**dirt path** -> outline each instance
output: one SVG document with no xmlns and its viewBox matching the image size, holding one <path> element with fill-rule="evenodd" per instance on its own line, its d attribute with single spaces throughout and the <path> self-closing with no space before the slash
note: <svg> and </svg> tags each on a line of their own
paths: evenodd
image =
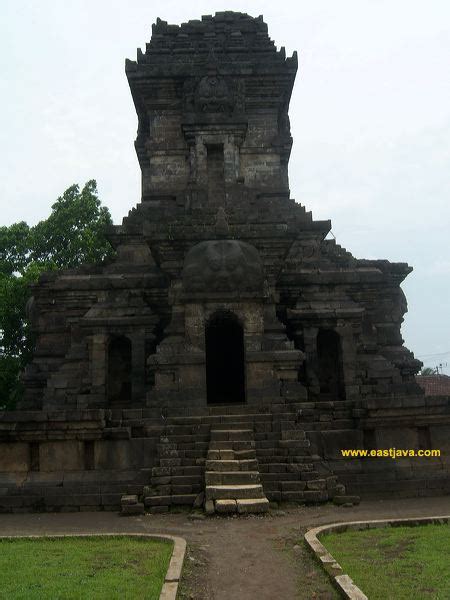
<svg viewBox="0 0 450 600">
<path fill-rule="evenodd" d="M 263 517 L 192 519 L 188 512 L 123 518 L 114 513 L 75 513 L 16 515 L 0 515 L 0 535 L 31 534 L 116 532 L 163 532 L 184 536 L 187 540 L 189 549 L 186 558 L 184 574 L 180 594 L 182 600 L 288 600 L 305 599 L 330 600 L 338 597 L 328 580 L 302 544 L 302 535 L 307 528 L 331 522 L 375 518 L 433 516 L 450 514 L 450 497 L 377 501 L 367 501 L 357 507 L 345 508 L 330 505 L 284 509 Z"/>
<path fill-rule="evenodd" d="M 193 533 L 190 539 L 201 537 L 204 543 L 197 546 L 203 554 L 203 562 L 207 562 L 208 567 L 206 577 L 209 584 L 208 598 L 223 600 L 233 598 L 245 600 L 257 598 L 263 600 L 271 600 L 275 598 L 297 598 L 296 574 L 286 552 L 282 551 L 283 540 L 279 538 L 277 528 L 274 523 L 264 518 L 250 517 L 246 519 L 215 519 L 213 529 L 208 525 L 201 530 L 203 536 Z M 194 545 L 192 557 L 196 560 Z M 191 594 L 197 599 L 197 595 Z"/>
</svg>

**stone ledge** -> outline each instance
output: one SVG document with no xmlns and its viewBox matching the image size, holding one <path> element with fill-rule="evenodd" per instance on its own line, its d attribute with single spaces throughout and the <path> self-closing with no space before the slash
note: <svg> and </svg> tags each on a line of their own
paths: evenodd
<svg viewBox="0 0 450 600">
<path fill-rule="evenodd" d="M 0 536 L 0 539 L 17 539 L 40 538 L 64 538 L 68 537 L 72 538 L 79 537 L 136 537 L 153 539 L 168 540 L 173 542 L 173 549 L 172 554 L 160 595 L 159 600 L 176 600 L 177 593 L 186 551 L 186 540 L 182 537 L 163 534 L 135 533 L 88 533 L 84 534 L 62 534 L 24 535 Z"/>
<path fill-rule="evenodd" d="M 415 526 L 425 524 L 439 524 L 450 523 L 450 515 L 445 516 L 397 519 L 375 520 L 334 523 L 317 527 L 309 530 L 304 536 L 306 542 L 318 560 L 322 565 L 343 597 L 352 600 L 368 600 L 367 596 L 355 585 L 349 575 L 344 573 L 341 566 L 327 550 L 323 544 L 317 538 L 324 533 L 342 533 L 349 529 L 354 530 L 361 530 L 373 528 L 408 526 Z"/>
</svg>

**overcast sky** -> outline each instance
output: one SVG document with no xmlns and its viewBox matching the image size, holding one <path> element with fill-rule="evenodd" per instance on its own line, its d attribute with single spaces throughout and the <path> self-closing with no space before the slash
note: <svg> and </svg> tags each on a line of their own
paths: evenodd
<svg viewBox="0 0 450 600">
<path fill-rule="evenodd" d="M 109 207 L 116 223 L 140 200 L 139 168 L 133 145 L 138 124 L 124 71 L 125 57 L 135 59 L 137 46 L 144 48 L 157 16 L 176 24 L 224 9 L 264 15 L 271 38 L 289 54 L 299 51 L 299 69 L 290 108 L 294 144 L 290 162 L 291 196 L 311 210 L 315 219 L 331 219 L 336 240 L 359 258 L 382 258 L 410 263 L 415 269 L 403 285 L 410 306 L 402 330 L 407 346 L 430 367 L 450 361 L 450 202 L 450 2 L 446 0 L 373 0 L 217 1 L 83 0 L 0 0 L 0 138 L 2 153 L 0 164 L 1 224 L 25 220 L 31 225 L 48 216 L 52 202 L 70 185 L 96 178 L 102 202 Z"/>
</svg>

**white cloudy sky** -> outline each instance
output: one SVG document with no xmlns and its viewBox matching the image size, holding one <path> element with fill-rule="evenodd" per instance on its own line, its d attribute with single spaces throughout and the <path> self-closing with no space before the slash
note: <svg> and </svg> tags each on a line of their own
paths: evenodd
<svg viewBox="0 0 450 600">
<path fill-rule="evenodd" d="M 446 0 L 284 0 L 280 2 L 229 0 L 225 2 L 166 0 L 163 4 L 146 0 L 0 0 L 0 141 L 1 145 L 0 178 L 1 224 L 25 220 L 31 225 L 49 214 L 51 204 L 70 184 L 97 178 L 102 201 L 109 207 L 116 223 L 139 199 L 139 169 L 133 146 L 137 122 L 124 71 L 124 59 L 136 57 L 136 47 L 145 47 L 157 16 L 174 24 L 226 9 L 264 16 L 276 45 L 299 51 L 299 70 L 290 109 L 294 145 L 290 163 L 291 195 L 310 209 L 316 219 L 331 218 L 338 242 L 359 257 L 406 261 L 415 268 L 403 285 L 410 307 L 402 330 L 407 344 L 429 367 L 450 361 L 450 242 L 449 174 L 450 152 L 450 3 Z"/>
</svg>

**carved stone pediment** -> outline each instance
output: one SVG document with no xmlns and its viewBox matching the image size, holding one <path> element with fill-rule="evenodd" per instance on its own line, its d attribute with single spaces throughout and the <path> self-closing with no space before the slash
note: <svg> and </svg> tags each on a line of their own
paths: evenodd
<svg viewBox="0 0 450 600">
<path fill-rule="evenodd" d="M 195 103 L 196 109 L 200 112 L 221 112 L 226 113 L 232 111 L 234 103 L 234 98 L 225 79 L 216 75 L 207 75 L 201 79 L 197 87 L 195 95 Z"/>
<path fill-rule="evenodd" d="M 183 86 L 183 103 L 185 113 L 220 114 L 229 116 L 236 113 L 241 114 L 245 111 L 245 97 L 244 82 L 239 79 L 235 80 L 223 77 L 217 73 L 211 72 L 199 79 L 187 79 Z"/>
<path fill-rule="evenodd" d="M 206 293 L 211 292 L 225 292 L 238 294 L 242 292 L 260 292 L 263 288 L 264 279 L 263 268 L 260 256 L 256 248 L 245 242 L 234 240 L 214 240 L 199 243 L 190 250 L 186 256 L 183 271 L 183 287 L 185 291 Z"/>
</svg>

